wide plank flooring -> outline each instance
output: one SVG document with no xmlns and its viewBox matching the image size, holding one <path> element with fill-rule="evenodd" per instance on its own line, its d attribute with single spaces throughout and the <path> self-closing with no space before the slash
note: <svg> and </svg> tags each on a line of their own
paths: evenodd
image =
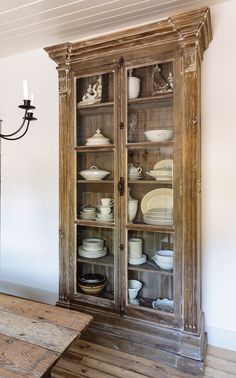
<svg viewBox="0 0 236 378">
<path fill-rule="evenodd" d="M 128 378 L 192 378 L 196 376 L 180 372 L 174 369 L 152 361 L 126 353 L 98 345 L 78 338 L 71 346 L 64 356 L 60 360 L 54 368 L 52 372 L 52 378 L 76 378 L 80 377 L 95 378 L 109 378 L 113 377 Z M 236 378 L 236 352 L 229 351 L 211 346 L 208 346 L 204 378 Z"/>
</svg>

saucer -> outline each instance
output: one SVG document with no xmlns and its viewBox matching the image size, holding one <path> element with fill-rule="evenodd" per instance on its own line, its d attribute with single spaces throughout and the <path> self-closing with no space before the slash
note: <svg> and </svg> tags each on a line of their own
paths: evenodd
<svg viewBox="0 0 236 378">
<path fill-rule="evenodd" d="M 113 222 L 114 220 L 114 218 L 100 218 L 96 217 L 95 219 L 96 221 L 105 222 Z"/>
<path fill-rule="evenodd" d="M 143 178 L 143 176 L 141 175 L 128 175 L 129 180 L 138 180 Z"/>
<path fill-rule="evenodd" d="M 131 265 L 140 265 L 144 263 L 145 263 L 147 258 L 145 254 L 143 254 L 141 258 L 130 258 L 128 259 L 128 263 Z"/>
<path fill-rule="evenodd" d="M 129 299 L 129 304 L 136 305 L 140 305 L 139 302 L 139 300 L 135 298 L 136 299 Z"/>
</svg>

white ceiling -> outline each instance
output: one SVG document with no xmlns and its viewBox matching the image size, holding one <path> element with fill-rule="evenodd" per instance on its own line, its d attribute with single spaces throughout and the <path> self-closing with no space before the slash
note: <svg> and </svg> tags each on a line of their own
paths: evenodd
<svg viewBox="0 0 236 378">
<path fill-rule="evenodd" d="M 0 0 L 0 57 L 14 54 L 59 43 L 70 41 L 76 41 L 91 38 L 91 37 L 157 20 L 184 10 L 202 7 L 208 5 L 209 6 L 229 0 Z"/>
</svg>

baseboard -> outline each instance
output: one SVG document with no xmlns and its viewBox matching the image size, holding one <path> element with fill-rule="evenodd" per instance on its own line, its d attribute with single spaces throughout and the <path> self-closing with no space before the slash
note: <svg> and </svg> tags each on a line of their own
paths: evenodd
<svg viewBox="0 0 236 378">
<path fill-rule="evenodd" d="M 4 281 L 0 280 L 0 292 L 11 295 L 18 296 L 23 298 L 32 300 L 37 301 L 43 303 L 51 304 L 55 304 L 58 298 L 58 293 L 56 292 L 47 291 L 42 289 L 31 287 L 25 286 L 17 283 L 6 281 Z"/>
<path fill-rule="evenodd" d="M 234 351 L 236 351 L 236 331 L 228 330 L 210 326 L 206 324 L 206 330 L 208 334 L 208 344 L 211 345 L 215 346 L 220 348 L 227 349 Z"/>
</svg>

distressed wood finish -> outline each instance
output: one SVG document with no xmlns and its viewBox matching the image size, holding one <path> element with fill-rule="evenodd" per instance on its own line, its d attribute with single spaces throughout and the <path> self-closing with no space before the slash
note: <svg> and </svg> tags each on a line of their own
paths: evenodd
<svg viewBox="0 0 236 378">
<path fill-rule="evenodd" d="M 202 372 L 206 347 L 206 338 L 204 328 L 204 315 L 201 309 L 201 258 L 200 203 L 201 181 L 200 154 L 200 68 L 203 55 L 212 38 L 210 12 L 207 7 L 168 18 L 158 22 L 78 43 L 66 43 L 46 48 L 49 55 L 58 65 L 60 108 L 60 293 L 58 305 L 83 311 L 94 315 L 95 322 L 90 334 L 100 342 L 115 346 L 115 338 L 119 337 L 121 348 L 145 355 L 150 354 L 154 360 L 159 360 L 183 370 Z M 140 201 L 145 193 L 159 187 L 174 188 L 174 226 L 144 224 L 140 208 L 133 224 L 127 221 L 128 185 L 134 197 Z M 161 234 L 174 237 L 175 265 L 172 274 L 160 274 L 155 279 L 151 267 L 128 268 L 128 237 L 143 237 L 150 259 L 155 248 L 161 248 Z M 174 157 L 174 182 L 167 182 L 163 185 L 146 177 L 141 181 L 128 181 L 127 166 L 129 162 L 138 162 L 146 172 L 152 168 L 154 162 L 162 158 L 161 148 L 169 148 L 169 155 Z M 77 281 L 80 264 L 87 271 L 91 270 L 111 276 L 113 281 L 108 285 L 110 297 L 85 295 L 78 290 Z M 79 219 L 79 210 L 84 203 L 97 204 L 102 196 L 115 196 L 114 223 L 103 222 L 98 226 L 96 222 Z M 88 82 L 87 77 L 102 74 L 110 78 L 105 103 L 86 106 L 75 103 L 81 100 L 82 92 L 77 86 L 78 80 L 85 89 Z M 81 246 L 82 238 L 90 236 L 104 236 L 108 244 L 109 258 L 95 262 L 77 258 L 77 243 Z M 158 63 L 163 64 L 165 75 L 173 69 L 174 83 L 174 92 L 152 96 L 150 85 L 153 67 Z M 142 289 L 142 295 L 147 299 L 147 306 L 130 306 L 127 297 L 127 282 L 131 277 L 150 284 Z M 84 182 L 77 174 L 80 169 L 93 165 L 95 161 L 112 172 L 108 179 L 95 182 Z M 155 127 L 156 123 L 163 128 L 174 128 L 174 141 L 150 143 L 144 139 L 144 130 Z M 142 79 L 143 85 L 140 98 L 127 101 L 127 71 L 131 67 Z M 111 139 L 112 145 L 99 148 L 84 146 L 84 140 L 93 134 L 94 128 L 104 127 L 104 134 Z M 152 311 L 150 300 L 159 296 L 175 297 L 175 312 Z M 133 137 L 129 129 L 128 114 L 134 110 L 138 116 L 137 128 Z M 121 176 L 124 180 L 124 195 L 120 195 L 117 188 Z M 158 233 L 159 237 L 150 242 L 148 234 Z M 82 124 L 79 137 L 75 133 Z"/>
<path fill-rule="evenodd" d="M 172 368 L 146 358 L 123 352 L 118 349 L 113 349 L 95 344 L 93 340 L 90 342 L 78 339 L 71 346 L 66 354 L 62 358 L 54 368 L 52 374 L 52 378 L 67 377 L 76 378 L 80 377 L 103 378 L 107 377 L 148 378 L 198 378 L 193 373 L 189 374 L 175 370 Z M 236 352 L 219 348 L 208 346 L 207 350 L 206 363 L 204 378 L 234 378 L 236 375 Z"/>
<path fill-rule="evenodd" d="M 21 376 L 30 377 L 50 377 L 50 372 L 51 368 L 68 347 L 92 321 L 91 316 L 58 308 L 52 306 L 34 302 L 11 296 L 0 294 L 0 369 L 0 376 L 12 378 Z"/>
</svg>

